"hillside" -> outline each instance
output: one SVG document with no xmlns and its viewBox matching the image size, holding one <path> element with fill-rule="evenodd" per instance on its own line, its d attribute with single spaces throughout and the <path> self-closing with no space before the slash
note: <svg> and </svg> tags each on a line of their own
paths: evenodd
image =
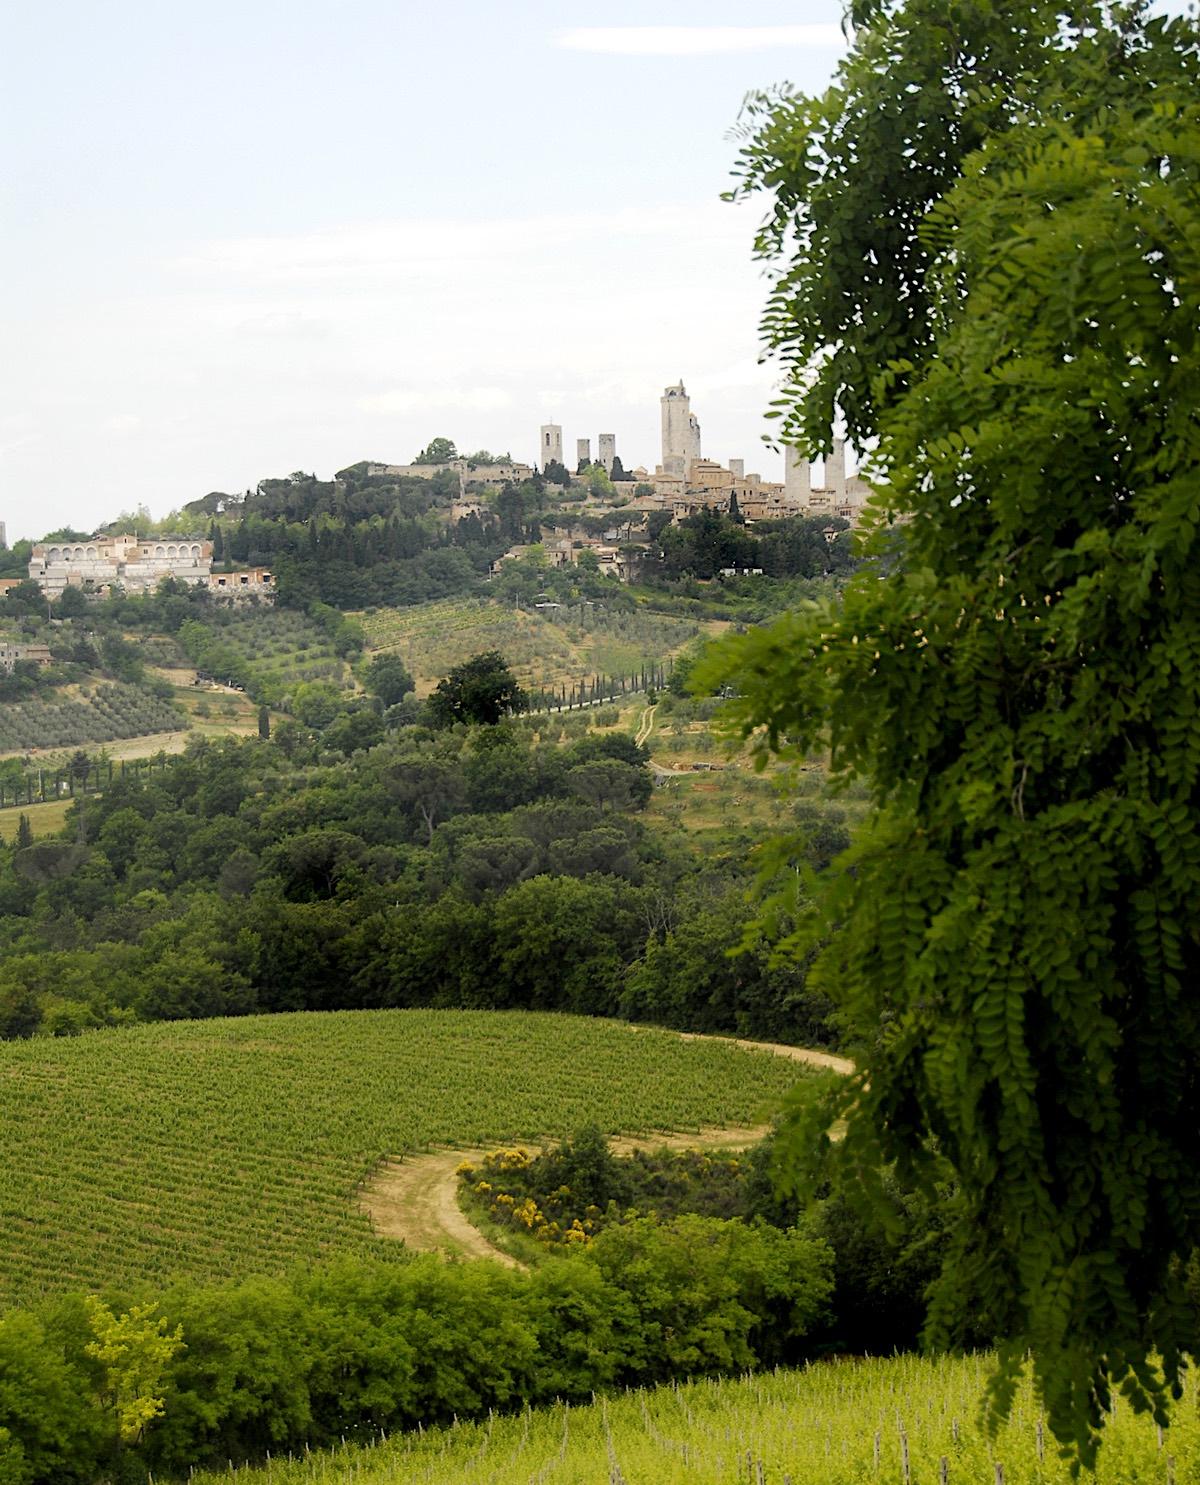
<svg viewBox="0 0 1200 1485">
<path fill-rule="evenodd" d="M 579 1407 L 561 1406 L 404 1435 L 370 1447 L 341 1449 L 238 1473 L 250 1485 L 328 1485 L 352 1479 L 362 1485 L 486 1485 L 502 1481 L 539 1481 L 549 1485 L 589 1485 L 603 1481 L 643 1485 L 858 1485 L 879 1481 L 990 1485 L 1066 1485 L 1074 1478 L 1043 1430 L 1030 1384 L 1020 1387 L 1011 1420 L 990 1440 L 981 1425 L 980 1408 L 991 1356 L 848 1360 L 730 1380 L 712 1380 L 638 1391 Z M 1121 1406 L 1108 1427 L 1098 1469 L 1077 1478 L 1100 1485 L 1193 1480 L 1200 1465 L 1200 1425 L 1195 1408 L 1187 1405 L 1161 1439 L 1152 1420 Z M 219 1485 L 229 1474 L 197 1472 L 193 1485 Z"/>
<path fill-rule="evenodd" d="M 652 666 L 665 666 L 671 657 L 703 629 L 697 620 L 596 602 L 576 603 L 550 601 L 547 607 L 536 608 L 530 596 L 523 606 L 486 598 L 447 600 L 403 609 L 378 609 L 359 615 L 371 650 L 399 654 L 416 681 L 418 695 L 426 695 L 451 668 L 473 653 L 500 649 L 523 685 L 530 693 L 553 692 L 589 679 L 595 674 L 631 680 Z"/>
<path fill-rule="evenodd" d="M 211 1279 L 273 1270 L 334 1252 L 398 1252 L 373 1236 L 355 1191 L 380 1161 L 430 1146 L 560 1136 L 590 1120 L 613 1132 L 755 1122 L 796 1082 L 796 1066 L 781 1058 L 578 1017 L 521 1013 L 396 1011 L 290 1015 L 122 1028 L 81 1037 L 0 1043 L 5 1118 L 0 1143 L 0 1307 L 53 1290 L 183 1276 Z"/>
</svg>

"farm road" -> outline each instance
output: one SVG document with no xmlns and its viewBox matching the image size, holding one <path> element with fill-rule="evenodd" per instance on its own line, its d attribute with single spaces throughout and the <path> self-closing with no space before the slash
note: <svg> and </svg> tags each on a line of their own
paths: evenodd
<svg viewBox="0 0 1200 1485">
<path fill-rule="evenodd" d="M 359 1200 L 378 1236 L 399 1239 L 416 1250 L 443 1250 L 461 1256 L 491 1258 L 513 1268 L 522 1266 L 515 1259 L 493 1246 L 462 1212 L 457 1201 L 457 1168 L 465 1161 L 477 1161 L 505 1142 L 497 1141 L 486 1149 L 440 1149 L 405 1160 L 386 1161 L 364 1187 Z M 626 1155 L 641 1149 L 736 1148 L 751 1145 L 767 1133 L 769 1125 L 703 1129 L 699 1131 L 616 1138 L 610 1142 L 615 1153 Z M 680 1033 L 681 1039 L 728 1041 L 742 1049 L 772 1052 L 798 1062 L 846 1074 L 853 1072 L 853 1062 L 834 1054 L 786 1045 Z M 540 1148 L 537 1142 L 524 1142 L 529 1149 Z"/>
<path fill-rule="evenodd" d="M 653 728 L 654 714 L 657 708 L 657 703 L 647 705 L 642 715 L 634 741 L 638 745 L 643 745 L 647 743 Z"/>
</svg>

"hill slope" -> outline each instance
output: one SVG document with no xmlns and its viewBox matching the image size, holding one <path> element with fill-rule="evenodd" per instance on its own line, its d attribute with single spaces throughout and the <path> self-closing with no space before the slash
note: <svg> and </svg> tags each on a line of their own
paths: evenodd
<svg viewBox="0 0 1200 1485">
<path fill-rule="evenodd" d="M 754 1122 L 796 1079 L 797 1067 L 782 1058 L 607 1022 L 549 1014 L 440 1011 L 389 1011 L 295 1014 L 130 1027 L 73 1038 L 0 1044 L 0 1074 L 5 1116 L 0 1142 L 0 1307 L 56 1290 L 184 1274 L 209 1279 L 272 1271 L 339 1250 L 395 1252 L 395 1246 L 374 1237 L 355 1190 L 381 1160 L 437 1144 L 469 1144 L 564 1135 L 590 1120 L 610 1132 Z"/>
<path fill-rule="evenodd" d="M 345 1449 L 238 1473 L 248 1484 L 327 1485 L 352 1479 L 362 1485 L 487 1485 L 499 1481 L 537 1481 L 559 1485 L 621 1480 L 626 1485 L 743 1485 L 816 1482 L 827 1485 L 938 1481 L 943 1458 L 949 1485 L 1067 1485 L 1073 1476 L 1046 1433 L 1039 1451 L 1039 1410 L 1029 1384 L 1019 1389 L 1012 1419 L 991 1441 L 981 1426 L 980 1404 L 991 1357 L 925 1359 L 903 1355 L 892 1359 L 828 1363 L 808 1369 L 639 1391 L 583 1407 L 561 1407 L 400 1436 L 374 1447 Z M 1190 1395 L 1160 1445 L 1153 1420 L 1121 1404 L 1109 1426 L 1097 1473 L 1079 1477 L 1103 1485 L 1193 1479 L 1200 1460 L 1200 1424 Z M 193 1485 L 215 1485 L 229 1474 L 198 1472 Z"/>
</svg>

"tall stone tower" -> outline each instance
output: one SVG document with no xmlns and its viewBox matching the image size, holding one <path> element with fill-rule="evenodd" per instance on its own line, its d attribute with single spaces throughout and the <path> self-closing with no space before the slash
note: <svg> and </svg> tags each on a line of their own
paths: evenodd
<svg viewBox="0 0 1200 1485">
<path fill-rule="evenodd" d="M 684 384 L 680 382 L 666 388 L 660 401 L 662 418 L 662 472 L 687 476 L 690 461 L 700 457 L 700 424 L 690 410 L 690 403 Z"/>
<path fill-rule="evenodd" d="M 585 464 L 590 464 L 591 460 L 591 447 L 589 438 L 579 438 L 577 441 L 577 468 Z"/>
<path fill-rule="evenodd" d="M 547 424 L 540 427 L 540 456 L 539 461 L 540 469 L 544 472 L 549 463 L 554 462 L 563 463 L 562 427 L 556 424 Z"/>
<path fill-rule="evenodd" d="M 846 473 L 845 440 L 840 438 L 834 438 L 832 450 L 825 463 L 825 485 L 830 491 L 835 502 L 844 503 L 846 499 Z"/>
<path fill-rule="evenodd" d="M 789 446 L 785 448 L 785 499 L 790 506 L 807 509 L 811 503 L 811 474 L 809 460 L 801 454 L 799 450 Z"/>
<path fill-rule="evenodd" d="M 616 456 L 615 441 L 615 435 L 602 433 L 598 435 L 598 461 L 609 475 L 611 474 Z"/>
</svg>

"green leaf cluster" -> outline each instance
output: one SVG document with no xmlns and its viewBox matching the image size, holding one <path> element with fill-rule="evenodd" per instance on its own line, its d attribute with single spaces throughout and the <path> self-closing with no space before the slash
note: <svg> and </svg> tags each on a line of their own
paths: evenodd
<svg viewBox="0 0 1200 1485">
<path fill-rule="evenodd" d="M 886 1161 L 931 1192 L 943 1158 L 954 1169 L 962 1204 L 932 1312 L 930 1339 L 949 1342 L 982 1312 L 1008 1337 L 991 1401 L 1002 1414 L 1028 1352 L 1056 1435 L 1088 1463 L 1116 1388 L 1164 1421 L 1196 1334 L 1181 1271 L 1200 1240 L 1200 1004 L 1195 989 L 1200 947 L 1194 908 L 1200 888 L 1200 419 L 1200 119 L 1195 22 L 1149 20 L 1136 8 L 1073 38 L 1044 24 L 1020 45 L 1051 60 L 1035 95 L 1019 88 L 1002 125 L 969 155 L 974 110 L 996 104 L 987 57 L 994 31 L 1053 17 L 1056 7 L 937 7 L 974 18 L 973 48 L 946 23 L 920 45 L 970 51 L 954 148 L 958 181 L 888 153 L 883 120 L 862 120 L 863 87 L 819 102 L 861 184 L 869 168 L 913 175 L 907 259 L 921 300 L 894 304 L 921 326 L 858 403 L 853 381 L 880 369 L 889 336 L 854 343 L 852 375 L 834 356 L 812 396 L 838 399 L 852 425 L 878 433 L 876 525 L 904 542 L 904 570 L 883 580 L 870 567 L 851 581 L 838 610 L 814 606 L 734 642 L 723 667 L 739 686 L 738 724 L 764 751 L 828 747 L 836 777 L 870 779 L 876 815 L 790 941 L 798 949 L 825 942 L 811 978 L 842 1006 L 857 1031 L 859 1074 L 831 1092 L 832 1107 L 796 1126 L 795 1149 L 809 1161 L 826 1152 L 830 1112 L 849 1120 L 837 1158 L 865 1186 Z M 771 117 L 777 160 L 794 147 L 800 185 L 778 192 L 780 214 L 802 201 L 812 213 L 776 296 L 798 324 L 812 303 L 826 190 L 841 191 L 832 164 L 812 175 L 814 104 L 786 104 Z M 908 94 L 882 63 L 919 41 L 915 28 L 929 8 L 919 0 L 861 32 L 844 76 Z M 863 226 L 880 262 L 892 243 L 891 222 Z M 795 418 L 811 420 L 815 405 L 792 390 Z"/>
</svg>

